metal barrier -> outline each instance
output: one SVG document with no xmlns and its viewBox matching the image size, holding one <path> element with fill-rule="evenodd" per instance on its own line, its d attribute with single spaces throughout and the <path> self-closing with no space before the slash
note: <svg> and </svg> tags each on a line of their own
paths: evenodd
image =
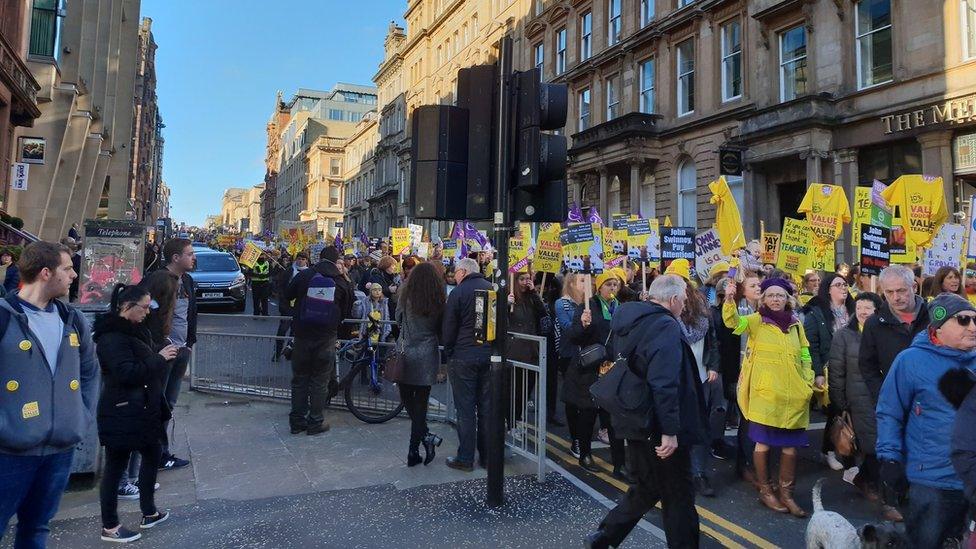
<svg viewBox="0 0 976 549">
<path fill-rule="evenodd" d="M 195 390 L 276 399 L 290 400 L 292 372 L 289 361 L 282 356 L 274 359 L 293 337 L 253 333 L 249 334 L 207 329 L 205 323 L 212 320 L 241 319 L 243 330 L 267 331 L 268 327 L 251 324 L 273 323 L 276 330 L 280 321 L 291 317 L 207 314 L 201 313 L 198 317 L 198 332 L 190 363 L 190 389 Z M 538 466 L 537 479 L 543 483 L 546 471 L 546 444 L 547 438 L 546 395 L 547 348 L 546 337 L 510 332 L 513 339 L 534 342 L 538 347 L 539 364 L 510 360 L 508 399 L 506 444 L 513 452 L 536 462 Z M 448 380 L 432 387 L 428 411 L 428 420 L 456 424 L 456 417 L 452 388 Z M 340 380 L 352 365 L 345 356 L 336 355 L 336 376 Z M 345 403 L 340 394 L 329 403 L 331 408 L 345 408 Z M 380 342 L 379 347 L 393 347 L 393 342 Z M 360 324 L 360 320 L 346 320 L 347 323 Z M 339 340 L 342 345 L 350 340 Z"/>
</svg>

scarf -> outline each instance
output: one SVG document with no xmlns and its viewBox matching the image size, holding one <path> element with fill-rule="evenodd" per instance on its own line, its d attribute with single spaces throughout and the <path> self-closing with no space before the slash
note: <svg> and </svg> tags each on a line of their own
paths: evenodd
<svg viewBox="0 0 976 549">
<path fill-rule="evenodd" d="M 849 314 L 844 306 L 838 307 L 840 308 L 830 307 L 833 314 L 833 321 L 832 332 L 835 332 L 848 324 L 850 320 Z"/>
<path fill-rule="evenodd" d="M 604 320 L 610 321 L 613 313 L 618 304 L 618 300 L 612 298 L 609 302 L 604 300 L 601 296 L 597 296 L 597 298 L 600 303 L 603 316 Z"/>
<path fill-rule="evenodd" d="M 708 317 L 706 315 L 692 321 L 690 325 L 686 324 L 683 320 L 679 320 L 679 323 L 690 345 L 693 344 L 705 338 L 709 327 Z"/>
<path fill-rule="evenodd" d="M 788 333 L 790 326 L 798 321 L 792 311 L 785 309 L 778 311 L 773 311 L 763 304 L 758 311 L 762 318 L 763 322 L 774 325 L 780 329 L 784 334 Z"/>
</svg>

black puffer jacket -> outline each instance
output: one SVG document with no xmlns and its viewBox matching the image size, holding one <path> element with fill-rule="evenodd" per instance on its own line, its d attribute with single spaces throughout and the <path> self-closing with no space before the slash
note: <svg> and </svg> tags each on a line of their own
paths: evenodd
<svg viewBox="0 0 976 549">
<path fill-rule="evenodd" d="M 911 325 L 905 325 L 886 303 L 871 317 L 866 321 L 863 329 L 859 354 L 859 368 L 873 400 L 872 404 L 876 405 L 882 384 L 896 356 L 909 347 L 915 335 L 927 328 L 929 322 L 928 311 L 923 298 L 915 295 L 915 319 Z"/>
<path fill-rule="evenodd" d="M 592 321 L 588 327 L 583 328 L 581 318 L 585 308 L 579 307 L 569 328 L 563 335 L 572 344 L 581 350 L 592 344 L 607 344 L 607 357 L 613 357 L 612 341 L 608 343 L 611 321 L 604 319 L 599 299 L 595 296 L 590 299 L 590 308 Z M 591 385 L 597 381 L 599 375 L 598 368 L 590 369 L 583 369 L 580 364 L 579 357 L 579 350 L 566 369 L 563 386 L 563 402 L 582 408 L 592 408 L 596 407 L 589 390 Z"/>
<path fill-rule="evenodd" d="M 829 375 L 828 379 L 830 400 L 838 409 L 850 411 L 860 449 L 865 452 L 873 454 L 877 438 L 877 425 L 874 401 L 862 376 L 859 366 L 859 355 L 861 340 L 861 333 L 855 316 L 847 326 L 834 334 L 832 340 Z"/>
<path fill-rule="evenodd" d="M 651 410 L 644 422 L 621 421 L 615 416 L 613 422 L 617 437 L 632 440 L 644 440 L 650 437 L 664 435 L 676 435 L 680 446 L 685 447 L 705 441 L 705 402 L 695 358 L 678 322 L 669 310 L 656 303 L 635 302 L 622 305 L 615 313 L 611 323 L 614 335 L 613 346 L 620 353 L 628 357 L 628 366 L 649 383 L 651 398 Z"/>
<path fill-rule="evenodd" d="M 172 416 L 163 396 L 164 380 L 167 373 L 166 362 L 152 347 L 152 338 L 145 326 L 135 324 L 116 315 L 106 314 L 98 318 L 94 327 L 94 338 L 102 376 L 102 390 L 97 409 L 97 421 L 100 441 L 104 446 L 134 449 L 141 448 L 158 442 L 163 434 L 163 422 Z"/>
<path fill-rule="evenodd" d="M 542 320 L 547 314 L 545 305 L 537 292 L 531 291 L 524 295 L 522 299 L 516 301 L 512 311 L 509 316 L 509 331 L 529 335 L 540 335 Z M 536 342 L 527 340 L 510 337 L 506 351 L 510 359 L 537 365 L 539 357 L 539 346 Z"/>
</svg>

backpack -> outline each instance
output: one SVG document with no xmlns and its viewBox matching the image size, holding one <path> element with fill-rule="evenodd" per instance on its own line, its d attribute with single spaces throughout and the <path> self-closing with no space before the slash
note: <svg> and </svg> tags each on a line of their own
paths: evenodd
<svg viewBox="0 0 976 549">
<path fill-rule="evenodd" d="M 611 368 L 590 386 L 590 392 L 597 406 L 609 412 L 612 418 L 615 416 L 634 421 L 639 425 L 644 423 L 650 412 L 652 399 L 650 388 L 644 377 L 634 372 L 630 364 L 630 357 L 633 353 L 633 349 L 626 355 L 618 355 Z"/>
<path fill-rule="evenodd" d="M 301 306 L 298 317 L 301 322 L 326 327 L 332 329 L 337 328 L 341 320 L 341 313 L 335 301 L 336 285 L 334 279 L 316 271 L 310 280 L 304 297 L 301 301 Z"/>
</svg>

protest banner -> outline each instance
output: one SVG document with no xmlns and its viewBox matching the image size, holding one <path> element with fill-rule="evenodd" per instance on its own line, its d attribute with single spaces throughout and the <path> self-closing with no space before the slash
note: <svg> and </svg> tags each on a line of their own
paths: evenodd
<svg viewBox="0 0 976 549">
<path fill-rule="evenodd" d="M 661 239 L 661 252 L 662 266 L 665 270 L 674 259 L 683 258 L 687 259 L 690 264 L 694 265 L 695 259 L 695 228 L 691 227 L 664 227 L 660 229 Z"/>
<path fill-rule="evenodd" d="M 695 238 L 695 269 L 699 277 L 703 282 L 707 281 L 712 267 L 716 264 L 727 259 L 723 254 L 721 243 L 718 230 L 714 228 L 698 234 Z"/>
<path fill-rule="evenodd" d="M 239 262 L 240 264 L 245 266 L 248 268 L 253 269 L 256 262 L 263 252 L 260 248 L 251 241 L 246 241 L 243 252 L 240 257 Z"/>
<path fill-rule="evenodd" d="M 390 229 L 391 251 L 391 256 L 397 256 L 409 252 L 411 235 L 409 228 L 394 227 Z"/>
<path fill-rule="evenodd" d="M 628 234 L 627 229 L 630 216 L 623 214 L 614 214 L 611 219 L 612 241 L 614 254 L 620 256 L 628 256 L 628 243 L 627 238 Z"/>
<path fill-rule="evenodd" d="M 627 258 L 626 255 L 620 254 L 617 253 L 614 241 L 614 231 L 611 227 L 603 226 L 603 246 L 604 262 L 607 268 L 613 268 L 622 265 Z"/>
<path fill-rule="evenodd" d="M 939 230 L 930 247 L 925 250 L 923 260 L 923 275 L 928 276 L 934 275 L 939 268 L 948 266 L 960 269 L 960 258 L 962 247 L 962 243 L 966 229 L 963 225 L 946 223 Z"/>
<path fill-rule="evenodd" d="M 355 241 L 348 241 L 343 243 L 343 255 L 352 255 L 358 257 L 360 255 Z"/>
<path fill-rule="evenodd" d="M 569 271 L 596 274 L 602 272 L 603 268 L 602 257 L 602 239 L 596 239 L 594 224 L 585 224 L 571 224 L 561 231 L 560 236 L 562 251 L 563 263 Z"/>
<path fill-rule="evenodd" d="M 423 228 L 421 225 L 413 224 L 408 224 L 410 248 L 410 250 L 417 250 L 419 246 L 423 239 Z"/>
<path fill-rule="evenodd" d="M 222 248 L 226 248 L 233 247 L 240 238 L 236 235 L 217 235 L 217 245 Z"/>
<path fill-rule="evenodd" d="M 442 263 L 449 266 L 455 259 L 458 249 L 458 240 L 451 238 L 447 238 L 442 241 L 443 248 L 442 251 Z"/>
<path fill-rule="evenodd" d="M 289 254 L 293 256 L 305 249 L 317 240 L 317 223 L 315 220 L 307 221 L 292 221 L 284 220 L 279 222 L 279 235 L 282 241 L 286 243 Z"/>
<path fill-rule="evenodd" d="M 890 250 L 889 246 L 890 234 L 890 229 L 883 227 L 866 224 L 861 224 L 859 229 L 860 255 L 860 265 L 861 273 L 876 276 L 886 267 L 890 264 Z"/>
<path fill-rule="evenodd" d="M 660 260 L 660 242 L 658 220 L 654 219 L 628 220 L 627 227 L 628 257 L 643 264 L 656 263 Z"/>
<path fill-rule="evenodd" d="M 429 258 L 431 245 L 430 242 L 423 241 L 418 244 L 416 250 L 417 256 L 425 261 Z"/>
<path fill-rule="evenodd" d="M 905 225 L 906 221 L 902 214 L 902 207 L 897 205 L 893 207 L 890 236 L 890 259 L 891 263 L 900 264 L 914 264 L 918 259 L 917 255 L 918 251 L 914 241 L 908 237 L 908 232 Z"/>
<path fill-rule="evenodd" d="M 871 224 L 872 202 L 872 189 L 869 187 L 856 187 L 854 190 L 854 207 L 852 220 L 851 243 L 854 249 L 860 249 L 861 226 L 867 224 Z"/>
<path fill-rule="evenodd" d="M 546 273 L 557 274 L 560 270 L 562 251 L 560 240 L 560 228 L 558 224 L 544 224 L 540 228 L 533 265 L 534 271 Z"/>
<path fill-rule="evenodd" d="M 810 253 L 809 229 L 805 221 L 785 217 L 780 240 L 780 249 L 776 265 L 780 269 L 801 278 L 807 269 Z"/>
<path fill-rule="evenodd" d="M 760 260 L 762 264 L 776 265 L 778 260 L 780 245 L 780 234 L 764 232 Z"/>
<path fill-rule="evenodd" d="M 969 227 L 967 239 L 966 256 L 969 259 L 976 259 L 976 195 L 973 195 L 970 200 L 969 219 Z"/>
<path fill-rule="evenodd" d="M 834 245 L 831 244 L 825 247 L 818 247 L 814 245 L 810 245 L 810 255 L 807 268 L 812 269 L 829 272 L 833 272 L 836 267 L 836 255 Z"/>
<path fill-rule="evenodd" d="M 528 267 L 530 259 L 525 239 L 520 236 L 518 237 L 513 237 L 509 239 L 508 261 L 509 265 L 509 273 L 513 273 L 528 272 Z"/>
</svg>

